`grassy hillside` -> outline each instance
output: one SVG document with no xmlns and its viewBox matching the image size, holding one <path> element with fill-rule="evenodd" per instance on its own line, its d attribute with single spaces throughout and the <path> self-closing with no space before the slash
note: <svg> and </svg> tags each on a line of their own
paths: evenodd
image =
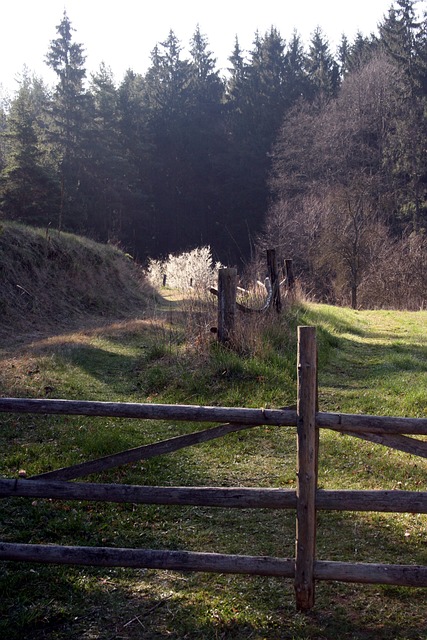
<svg viewBox="0 0 427 640">
<path fill-rule="evenodd" d="M 315 324 L 318 333 L 320 410 L 427 416 L 427 313 L 360 312 L 318 305 L 295 305 L 279 317 L 243 321 L 237 353 L 219 348 L 209 329 L 216 321 L 214 304 L 208 301 L 177 300 L 164 289 L 155 307 L 146 307 L 143 314 L 117 322 L 103 321 L 86 329 L 54 332 L 0 352 L 2 395 L 199 404 L 278 407 L 296 402 L 296 325 Z M 260 640 L 324 638 L 426 640 L 426 590 L 318 582 L 315 608 L 307 617 L 295 613 L 292 581 L 270 578 L 78 567 L 0 564 L 0 638 L 38 640 L 167 638 Z M 294 512 L 103 504 L 46 500 L 7 499 L 1 502 L 0 538 L 6 541 L 221 552 L 294 557 Z M 250 486 L 295 487 L 295 430 L 259 427 L 169 455 L 111 470 L 88 480 L 133 484 L 179 486 Z M 203 428 L 193 424 L 72 417 L 5 415 L 0 416 L 0 475 L 10 478 L 25 472 L 27 476 Z M 318 516 L 318 559 L 427 565 L 426 515 L 322 512 Z M 325 488 L 426 490 L 427 460 L 324 430 L 320 442 L 319 485 Z"/>
<path fill-rule="evenodd" d="M 30 331 L 46 329 L 50 327 L 69 326 L 71 322 L 80 322 L 89 317 L 121 315 L 139 310 L 146 304 L 148 288 L 133 261 L 122 252 L 110 245 L 102 245 L 78 236 L 31 228 L 15 224 L 3 223 L 0 227 L 0 337 Z"/>
</svg>

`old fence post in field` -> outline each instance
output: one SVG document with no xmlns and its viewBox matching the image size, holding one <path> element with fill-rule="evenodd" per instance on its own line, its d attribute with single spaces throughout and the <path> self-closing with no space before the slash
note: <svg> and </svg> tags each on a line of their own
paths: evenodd
<svg viewBox="0 0 427 640">
<path fill-rule="evenodd" d="M 280 282 L 278 265 L 278 261 L 276 255 L 276 251 L 273 249 L 267 249 L 267 259 L 268 271 L 271 285 L 272 289 L 272 301 L 271 303 L 278 313 L 280 313 L 282 307 L 281 303 L 280 290 Z"/>
<path fill-rule="evenodd" d="M 232 339 L 235 325 L 236 307 L 237 279 L 237 268 L 225 268 L 219 270 L 218 275 L 218 341 L 223 344 L 229 344 Z"/>
<path fill-rule="evenodd" d="M 316 426 L 317 396 L 317 361 L 316 332 L 315 327 L 298 327 L 298 384 L 297 407 L 297 492 L 295 578 L 296 607 L 301 611 L 306 611 L 314 606 L 315 589 L 314 578 L 314 569 L 316 542 L 316 501 L 318 458 L 318 430 Z"/>
<path fill-rule="evenodd" d="M 295 280 L 293 270 L 293 260 L 291 259 L 285 259 L 285 265 L 284 272 L 285 270 L 286 283 L 288 291 L 291 292 L 294 290 L 295 286 Z"/>
</svg>

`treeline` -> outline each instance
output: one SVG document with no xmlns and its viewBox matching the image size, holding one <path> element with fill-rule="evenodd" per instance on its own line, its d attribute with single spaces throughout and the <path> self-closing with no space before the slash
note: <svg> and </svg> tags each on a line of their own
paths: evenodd
<svg viewBox="0 0 427 640">
<path fill-rule="evenodd" d="M 278 246 L 283 254 L 292 258 L 306 288 L 320 300 L 368 307 L 425 308 L 427 301 L 427 45 L 426 17 L 417 21 L 414 0 L 399 0 L 379 27 L 379 37 L 356 47 L 358 55 L 347 56 L 345 43 L 343 49 L 342 83 L 332 100 L 327 86 L 313 101 L 302 100 L 287 112 L 272 153 L 273 165 L 270 180 L 273 199 L 267 218 L 261 245 Z"/>
<path fill-rule="evenodd" d="M 425 139 L 426 127 L 426 23 L 415 20 L 415 0 L 398 0 L 380 25 L 379 36 L 358 34 L 352 43 L 344 35 L 335 55 L 321 29 L 316 29 L 306 47 L 296 32 L 286 43 L 276 28 L 255 36 L 252 50 L 246 56 L 236 40 L 226 79 L 221 77 L 206 37 L 196 28 L 186 57 L 174 31 L 153 49 L 149 68 L 143 76 L 129 69 L 118 85 L 105 64 L 87 80 L 83 46 L 75 41 L 73 27 L 65 12 L 57 29 L 57 36 L 49 45 L 46 61 L 57 75 L 57 85 L 51 90 L 38 78 L 24 75 L 16 95 L 0 112 L 0 209 L 4 217 L 43 227 L 77 232 L 99 240 L 120 242 L 125 249 L 142 260 L 209 244 L 216 258 L 227 264 L 249 260 L 256 246 L 271 243 L 295 259 L 300 272 L 327 296 L 349 269 L 358 288 L 360 280 L 344 249 L 337 251 L 337 238 L 354 244 L 353 231 L 358 237 L 382 233 L 396 237 L 410 230 L 418 234 L 427 227 Z M 363 253 L 357 248 L 357 265 Z"/>
<path fill-rule="evenodd" d="M 247 60 L 236 39 L 227 80 L 221 77 L 205 36 L 197 28 L 189 44 L 189 57 L 185 57 L 179 41 L 172 30 L 165 41 L 153 47 L 150 66 L 144 76 L 129 69 L 118 86 L 106 65 L 86 80 L 84 46 L 75 42 L 72 24 L 65 13 L 47 53 L 47 63 L 57 74 L 58 82 L 52 92 L 37 78 L 25 77 L 3 118 L 0 190 L 0 208 L 7 218 L 87 234 L 99 240 L 118 239 L 127 250 L 143 259 L 208 244 L 223 262 L 246 260 L 265 216 L 268 198 L 269 153 L 285 114 L 302 95 L 312 101 L 319 90 L 318 66 L 322 64 L 322 74 L 331 80 L 331 93 L 338 87 L 339 69 L 320 30 L 316 32 L 309 52 L 305 53 L 297 34 L 287 45 L 274 27 L 264 35 L 257 34 Z"/>
</svg>

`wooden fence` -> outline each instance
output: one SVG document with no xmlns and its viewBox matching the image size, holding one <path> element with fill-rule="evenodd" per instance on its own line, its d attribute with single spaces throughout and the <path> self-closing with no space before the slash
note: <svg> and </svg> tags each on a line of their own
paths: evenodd
<svg viewBox="0 0 427 640">
<path fill-rule="evenodd" d="M 427 492 L 394 491 L 327 491 L 317 489 L 319 429 L 326 428 L 365 439 L 427 458 L 427 441 L 407 437 L 411 434 L 427 436 L 427 419 L 418 419 L 317 412 L 317 354 L 315 329 L 311 327 L 298 327 L 298 385 L 297 408 L 269 409 L 235 408 L 36 399 L 0 398 L 0 412 L 15 413 L 58 414 L 119 417 L 124 418 L 225 423 L 217 426 L 42 474 L 30 478 L 0 479 L 0 497 L 18 496 L 22 497 L 174 505 L 187 505 L 246 508 L 294 509 L 296 513 L 296 553 L 293 559 L 270 557 L 160 550 L 0 543 L 0 560 L 104 566 L 113 566 L 276 576 L 294 579 L 297 610 L 306 611 L 314 606 L 316 580 L 331 580 L 364 583 L 378 583 L 427 588 L 427 566 L 353 563 L 316 560 L 316 511 L 324 510 L 427 513 Z M 297 428 L 297 490 L 258 488 L 189 487 L 157 487 L 111 484 L 68 482 L 74 479 L 119 465 L 174 451 L 259 425 L 273 425 Z"/>
<path fill-rule="evenodd" d="M 266 253 L 268 276 L 265 281 L 267 297 L 263 305 L 258 308 L 251 308 L 236 301 L 237 289 L 237 268 L 223 268 L 218 271 L 218 288 L 211 287 L 210 292 L 218 297 L 218 325 L 217 329 L 218 341 L 223 344 L 232 344 L 235 327 L 236 310 L 245 313 L 263 313 L 273 308 L 278 314 L 282 308 L 281 293 L 281 285 L 285 284 L 287 293 L 291 295 L 295 287 L 295 281 L 293 273 L 292 259 L 283 260 L 282 272 L 285 277 L 281 282 L 279 264 L 275 249 L 268 249 Z"/>
</svg>

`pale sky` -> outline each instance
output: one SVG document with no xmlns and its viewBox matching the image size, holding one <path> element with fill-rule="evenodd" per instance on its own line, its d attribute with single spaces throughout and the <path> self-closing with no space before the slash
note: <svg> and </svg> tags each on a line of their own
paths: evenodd
<svg viewBox="0 0 427 640">
<path fill-rule="evenodd" d="M 307 43 L 315 28 L 320 25 L 334 53 L 344 32 L 351 41 L 359 30 L 365 35 L 377 32 L 377 26 L 392 4 L 392 0 L 158 0 L 150 2 L 142 0 L 0 0 L 0 84 L 5 92 L 13 92 L 18 86 L 15 79 L 27 65 L 29 71 L 44 78 L 48 84 L 54 84 L 54 77 L 44 61 L 51 40 L 57 37 L 56 29 L 65 9 L 74 29 L 74 40 L 85 47 L 87 73 L 98 71 L 101 61 L 111 68 L 118 84 L 128 68 L 141 73 L 145 72 L 150 62 L 150 53 L 157 43 L 165 40 L 172 28 L 185 50 L 198 23 L 209 42 L 209 48 L 217 59 L 217 67 L 225 72 L 237 35 L 242 49 L 250 51 L 256 29 L 263 35 L 273 24 L 285 40 L 289 40 L 294 29 L 301 35 L 303 42 Z M 425 8 L 427 0 L 422 0 L 419 6 Z"/>
</svg>

